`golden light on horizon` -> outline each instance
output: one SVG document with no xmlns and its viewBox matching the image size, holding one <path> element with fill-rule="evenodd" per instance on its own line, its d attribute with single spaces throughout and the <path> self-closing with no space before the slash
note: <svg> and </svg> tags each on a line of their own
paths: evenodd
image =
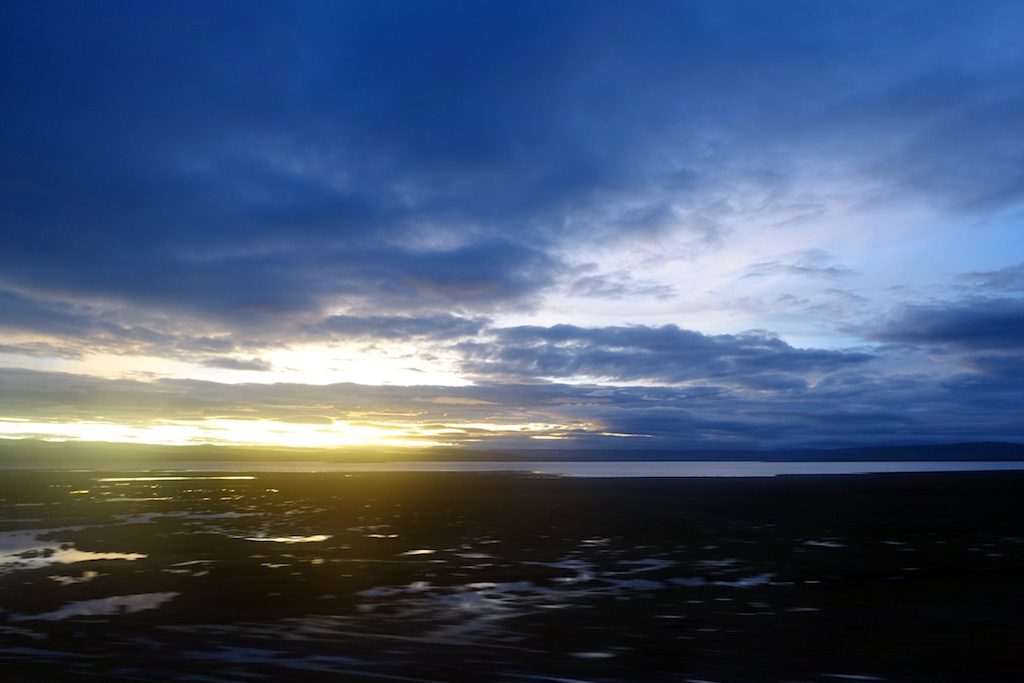
<svg viewBox="0 0 1024 683">
<path fill-rule="evenodd" d="M 405 422 L 354 423 L 338 420 L 322 424 L 297 423 L 266 419 L 213 418 L 202 420 L 156 420 L 139 424 L 126 424 L 93 420 L 66 422 L 46 422 L 21 419 L 0 419 L 0 439 L 37 439 L 47 441 L 83 441 L 177 446 L 208 445 L 323 449 L 374 446 L 421 448 L 456 445 L 460 442 L 475 442 L 487 437 L 514 435 L 557 440 L 566 439 L 569 431 L 591 431 L 594 427 L 588 424 L 518 423 L 480 423 L 420 424 Z"/>
</svg>

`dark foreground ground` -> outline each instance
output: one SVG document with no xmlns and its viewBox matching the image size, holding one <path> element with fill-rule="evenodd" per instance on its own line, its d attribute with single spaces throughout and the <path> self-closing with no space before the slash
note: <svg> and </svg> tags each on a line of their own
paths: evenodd
<svg viewBox="0 0 1024 683">
<path fill-rule="evenodd" d="M 792 682 L 883 681 L 1006 682 L 1024 679 L 1024 473 L 641 480 L 566 479 L 484 474 L 257 474 L 248 479 L 98 480 L 123 474 L 2 472 L 0 484 L 0 681 L 85 681 L 122 680 L 220 682 L 331 681 Z"/>
</svg>

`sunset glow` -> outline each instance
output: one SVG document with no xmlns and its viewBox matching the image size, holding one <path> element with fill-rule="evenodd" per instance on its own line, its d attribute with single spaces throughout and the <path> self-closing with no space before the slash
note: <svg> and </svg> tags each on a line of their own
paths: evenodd
<svg viewBox="0 0 1024 683">
<path fill-rule="evenodd" d="M 142 425 L 95 422 L 46 423 L 42 422 L 0 420 L 0 438 L 29 438 L 51 441 L 75 440 L 181 446 L 204 444 L 232 446 L 265 446 L 327 449 L 357 446 L 381 446 L 411 448 L 422 448 L 482 440 L 489 437 L 527 437 L 536 439 L 559 440 L 567 438 L 567 432 L 585 431 L 586 425 L 463 423 L 447 425 L 424 425 L 378 421 L 372 424 L 354 424 L 337 421 L 326 424 L 304 424 L 262 420 L 209 419 L 200 421 L 158 422 Z"/>
<path fill-rule="evenodd" d="M 680 2 L 624 3 L 215 3 L 59 3 L 6 2 L 0 18 L 0 234 L 0 436 L 7 438 L 310 448 L 397 447 L 616 449 L 808 448 L 1023 439 L 1024 201 L 1023 6 L 1019 3 Z"/>
</svg>

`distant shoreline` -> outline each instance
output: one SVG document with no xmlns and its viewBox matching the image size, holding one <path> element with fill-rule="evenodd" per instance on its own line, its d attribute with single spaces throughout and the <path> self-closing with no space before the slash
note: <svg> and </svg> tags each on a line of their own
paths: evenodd
<svg viewBox="0 0 1024 683">
<path fill-rule="evenodd" d="M 581 462 L 748 462 L 833 463 L 874 462 L 1024 462 L 1024 444 L 1000 442 L 957 443 L 812 449 L 597 449 L 593 448 L 489 449 L 434 448 L 428 449 L 388 448 L 312 449 L 261 448 L 206 445 L 179 446 L 71 441 L 51 442 L 28 439 L 0 439 L 0 468 L 22 467 L 29 464 L 45 468 L 66 469 L 67 465 L 83 467 L 152 467 L 161 462 L 233 462 L 239 465 L 281 462 L 315 462 L 335 465 L 413 462 L 507 463 L 518 464 L 534 462 L 564 463 Z"/>
<path fill-rule="evenodd" d="M 210 478 L 218 474 L 273 474 L 277 473 L 372 474 L 446 473 L 457 474 L 509 474 L 580 478 L 632 479 L 637 478 L 769 478 L 783 476 L 823 476 L 1024 471 L 1024 462 L 994 461 L 696 461 L 433 461 L 339 462 L 299 460 L 246 462 L 242 461 L 199 461 L 95 462 L 73 461 L 40 463 L 23 460 L 19 461 L 0 461 L 0 471 L 89 472 L 100 474 L 141 474 L 146 479 Z"/>
</svg>

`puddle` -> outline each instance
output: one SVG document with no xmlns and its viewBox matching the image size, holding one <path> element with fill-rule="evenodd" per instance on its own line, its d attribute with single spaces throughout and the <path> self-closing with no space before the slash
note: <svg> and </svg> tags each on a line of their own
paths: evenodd
<svg viewBox="0 0 1024 683">
<path fill-rule="evenodd" d="M 690 587 L 713 586 L 719 586 L 743 588 L 760 586 L 772 584 L 776 575 L 768 573 L 752 576 L 726 580 L 710 580 L 704 577 L 680 577 L 668 579 L 669 583 L 676 585 Z"/>
<path fill-rule="evenodd" d="M 91 570 L 88 570 L 83 572 L 81 576 L 68 576 L 52 575 L 47 578 L 60 584 L 61 585 L 73 585 L 90 581 L 100 576 L 99 572 Z"/>
<path fill-rule="evenodd" d="M 623 580 L 616 580 L 611 583 L 616 587 L 631 590 L 655 590 L 664 588 L 665 584 L 660 581 L 655 581 L 644 579 L 625 579 Z"/>
<path fill-rule="evenodd" d="M 7 532 L 0 533 L 0 572 L 39 568 L 56 564 L 67 564 L 79 562 L 99 560 L 135 560 L 147 558 L 147 554 L 116 552 L 97 552 L 78 550 L 70 542 L 44 541 L 40 537 L 60 531 L 76 531 L 86 527 L 69 527 L 61 529 L 43 529 Z"/>
<path fill-rule="evenodd" d="M 432 589 L 431 583 L 427 581 L 416 581 L 404 587 L 376 587 L 358 592 L 357 595 L 364 597 L 390 597 L 398 594 L 407 593 L 418 593 Z"/>
<path fill-rule="evenodd" d="M 702 560 L 696 563 L 700 566 L 709 569 L 727 569 L 733 567 L 740 562 L 735 558 L 725 558 L 727 559 L 715 560 Z"/>
<path fill-rule="evenodd" d="M 244 537 L 244 540 L 259 542 L 268 542 L 288 544 L 320 542 L 326 541 L 333 537 L 332 535 L 320 534 L 305 536 L 298 536 L 258 537 Z"/>
<path fill-rule="evenodd" d="M 624 573 L 631 573 L 653 571 L 670 567 L 677 564 L 675 561 L 652 558 L 634 560 L 618 560 L 619 565 L 635 566 L 636 568 Z"/>
<path fill-rule="evenodd" d="M 41 620 L 54 621 L 80 616 L 96 616 L 132 613 L 157 608 L 177 596 L 178 592 L 159 592 L 118 596 L 69 603 L 55 611 L 34 615 L 25 615 L 15 614 L 10 616 L 11 621 Z"/>
<path fill-rule="evenodd" d="M 774 574 L 767 573 L 733 580 L 724 580 L 714 581 L 713 585 L 745 588 L 746 587 L 751 587 L 767 585 L 771 584 L 774 578 Z"/>
</svg>

